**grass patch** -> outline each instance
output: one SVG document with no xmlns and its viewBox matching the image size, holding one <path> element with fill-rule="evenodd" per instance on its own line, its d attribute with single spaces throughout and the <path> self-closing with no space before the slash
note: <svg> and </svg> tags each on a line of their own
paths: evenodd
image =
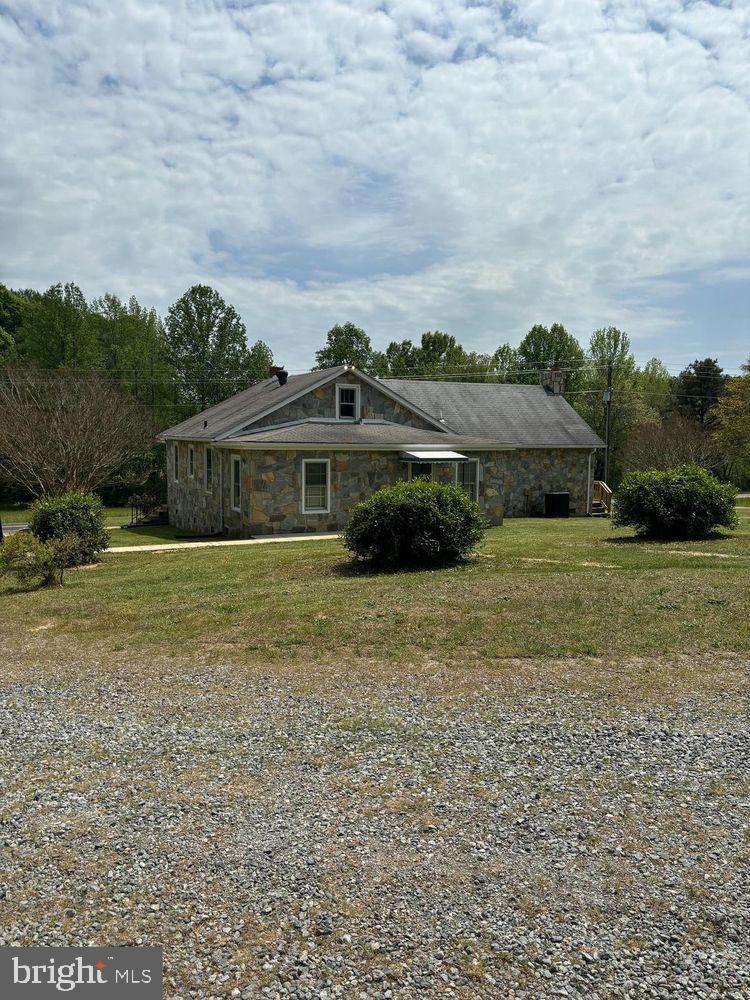
<svg viewBox="0 0 750 1000">
<path fill-rule="evenodd" d="M 629 655 L 750 649 L 750 524 L 706 542 L 641 542 L 602 519 L 542 520 L 517 518 L 490 532 L 477 558 L 459 568 L 384 574 L 351 574 L 339 540 L 314 540 L 273 545 L 186 550 L 153 554 L 108 554 L 96 572 L 72 572 L 63 591 L 2 592 L 9 637 L 31 642 L 42 627 L 45 639 L 56 637 L 174 655 L 187 647 L 209 659 L 232 658 L 256 663 L 293 658 L 310 664 L 340 661 L 342 655 L 403 664 L 434 659 L 463 665 L 506 658 Z M 139 531 L 143 540 L 163 537 L 166 528 Z M 131 542 L 134 532 L 112 532 Z"/>
<path fill-rule="evenodd" d="M 110 547 L 159 544 L 163 543 L 186 542 L 204 540 L 208 539 L 185 534 L 185 532 L 170 525 L 157 525 L 126 529 L 118 528 L 109 532 Z"/>
<path fill-rule="evenodd" d="M 0 517 L 4 523 L 22 523 L 28 520 L 30 504 L 23 502 L 2 502 L 0 506 Z M 131 513 L 130 507 L 104 507 L 105 523 L 109 525 L 126 523 L 130 521 Z"/>
</svg>

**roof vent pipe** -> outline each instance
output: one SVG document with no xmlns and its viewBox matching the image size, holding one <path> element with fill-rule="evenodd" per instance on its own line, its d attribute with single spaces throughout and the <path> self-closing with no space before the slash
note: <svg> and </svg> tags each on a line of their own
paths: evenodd
<svg viewBox="0 0 750 1000">
<path fill-rule="evenodd" d="M 269 369 L 269 377 L 276 377 L 280 386 L 284 386 L 286 384 L 288 377 L 288 373 L 283 366 L 271 366 Z"/>
</svg>

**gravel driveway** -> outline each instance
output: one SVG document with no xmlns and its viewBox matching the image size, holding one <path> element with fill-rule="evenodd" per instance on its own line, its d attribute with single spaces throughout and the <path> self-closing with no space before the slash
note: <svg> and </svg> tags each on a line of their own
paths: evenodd
<svg viewBox="0 0 750 1000">
<path fill-rule="evenodd" d="M 189 658 L 143 663 L 111 651 L 79 661 L 40 638 L 34 658 L 7 649 L 0 713 L 2 885 L 0 944 L 163 944 L 167 997 L 525 998 L 750 997 L 750 897 L 748 664 L 736 659 L 627 664 L 507 662 L 495 666 L 419 664 L 408 675 L 362 662 L 321 668 L 282 663 L 265 669 L 202 665 Z"/>
</svg>

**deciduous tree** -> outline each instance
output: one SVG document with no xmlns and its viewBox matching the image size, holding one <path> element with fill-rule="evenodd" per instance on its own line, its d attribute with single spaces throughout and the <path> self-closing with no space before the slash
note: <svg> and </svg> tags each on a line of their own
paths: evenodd
<svg viewBox="0 0 750 1000">
<path fill-rule="evenodd" d="M 337 324 L 329 330 L 326 336 L 326 344 L 322 349 L 316 352 L 316 369 L 323 369 L 346 365 L 352 365 L 361 370 L 367 372 L 372 371 L 375 355 L 370 338 L 366 332 L 351 322 L 347 322 L 342 325 Z"/>
<path fill-rule="evenodd" d="M 111 471 L 128 459 L 150 449 L 156 433 L 150 414 L 133 397 L 111 381 L 96 375 L 61 369 L 51 371 L 38 368 L 7 368 L 0 373 L 0 471 L 13 482 L 21 483 L 33 496 L 57 495 L 70 490 L 89 491 L 104 482 Z"/>
<path fill-rule="evenodd" d="M 695 417 L 703 425 L 710 425 L 713 421 L 713 410 L 725 390 L 726 378 L 716 359 L 706 358 L 702 360 L 696 360 L 685 368 L 677 377 L 674 389 L 676 406 L 684 412 Z"/>
<path fill-rule="evenodd" d="M 697 420 L 680 413 L 672 413 L 661 420 L 638 425 L 630 433 L 623 449 L 622 464 L 625 472 L 637 470 L 664 470 L 686 464 L 694 464 L 713 472 L 720 462 L 716 445 L 711 436 L 706 433 Z"/>
<path fill-rule="evenodd" d="M 194 285 L 170 307 L 165 323 L 165 331 L 168 354 L 184 398 L 202 409 L 219 402 L 244 387 L 248 379 L 249 354 L 246 341 L 246 327 L 234 307 L 226 303 L 216 290 L 206 285 Z"/>
<path fill-rule="evenodd" d="M 532 384 L 539 381 L 539 374 L 552 365 L 565 369 L 565 394 L 572 396 L 580 389 L 583 381 L 584 352 L 576 338 L 568 332 L 562 324 L 554 323 L 548 328 L 540 324 L 534 325 L 520 343 L 518 349 L 518 357 L 520 368 L 529 370 L 518 374 L 517 382 Z"/>
<path fill-rule="evenodd" d="M 750 471 L 750 357 L 742 369 L 747 373 L 727 380 L 725 390 L 716 407 L 716 424 L 715 439 L 727 461 L 736 469 Z"/>
</svg>

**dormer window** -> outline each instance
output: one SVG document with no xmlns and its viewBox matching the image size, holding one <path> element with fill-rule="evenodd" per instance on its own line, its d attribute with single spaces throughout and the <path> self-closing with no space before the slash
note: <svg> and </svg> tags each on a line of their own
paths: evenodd
<svg viewBox="0 0 750 1000">
<path fill-rule="evenodd" d="M 360 415 L 360 389 L 358 385 L 346 385 L 338 384 L 336 387 L 336 415 L 338 420 L 347 420 L 354 421 L 359 419 Z"/>
</svg>

